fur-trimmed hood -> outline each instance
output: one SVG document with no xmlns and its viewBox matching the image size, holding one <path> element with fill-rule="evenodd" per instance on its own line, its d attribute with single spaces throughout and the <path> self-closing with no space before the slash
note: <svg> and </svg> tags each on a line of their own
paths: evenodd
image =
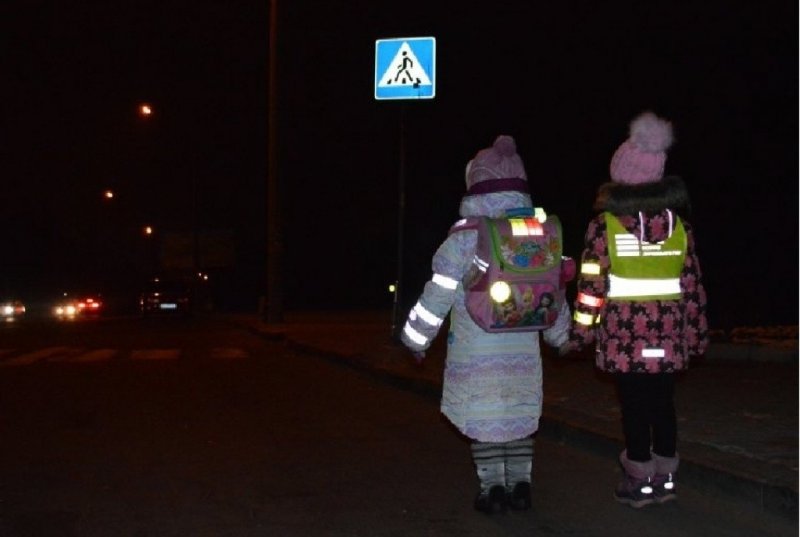
<svg viewBox="0 0 800 537">
<path fill-rule="evenodd" d="M 598 211 L 607 211 L 617 215 L 624 215 L 635 214 L 640 211 L 651 214 L 659 212 L 665 209 L 671 209 L 684 217 L 688 217 L 691 210 L 691 205 L 687 189 L 682 179 L 676 176 L 668 176 L 657 182 L 635 185 L 630 185 L 613 182 L 604 183 L 598 189 L 594 205 L 594 209 Z"/>
</svg>

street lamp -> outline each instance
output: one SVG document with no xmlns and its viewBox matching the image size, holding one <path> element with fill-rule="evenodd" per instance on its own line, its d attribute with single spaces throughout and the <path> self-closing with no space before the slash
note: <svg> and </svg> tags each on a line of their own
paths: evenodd
<svg viewBox="0 0 800 537">
<path fill-rule="evenodd" d="M 152 115 L 153 114 L 153 110 L 151 105 L 147 103 L 142 103 L 139 107 L 139 112 L 140 116 L 144 117 L 148 117 Z"/>
</svg>

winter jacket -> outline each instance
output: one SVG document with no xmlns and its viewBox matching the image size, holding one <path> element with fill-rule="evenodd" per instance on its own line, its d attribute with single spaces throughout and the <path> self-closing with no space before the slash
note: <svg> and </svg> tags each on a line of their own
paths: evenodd
<svg viewBox="0 0 800 537">
<path fill-rule="evenodd" d="M 422 294 L 409 316 L 401 336 L 402 342 L 411 350 L 422 351 L 428 348 L 449 315 L 449 327 L 441 406 L 442 413 L 467 437 L 482 442 L 507 442 L 529 436 L 537 430 L 542 408 L 542 371 L 538 332 L 488 333 L 475 324 L 466 309 L 465 294 L 462 281 L 472 264 L 477 248 L 477 230 L 465 230 L 450 234 L 439 247 L 432 259 L 433 278 L 426 283 Z M 465 196 L 459 211 L 462 217 L 482 216 L 502 217 L 508 209 L 531 207 L 530 195 L 518 192 L 505 191 Z M 569 306 L 564 304 L 554 325 L 542 332 L 545 342 L 556 348 L 567 342 L 570 320 Z"/>
<path fill-rule="evenodd" d="M 689 212 L 689 202 L 684 183 L 677 177 L 668 177 L 656 183 L 635 186 L 609 183 L 601 187 L 595 209 L 615 215 L 626 231 L 648 243 L 664 241 L 675 228 L 676 218 L 680 217 L 686 234 L 686 253 L 680 277 L 680 293 L 677 299 L 635 301 L 608 297 L 609 281 L 609 236 L 604 213 L 599 214 L 589 223 L 585 236 L 575 304 L 575 321 L 570 331 L 570 348 L 579 349 L 594 343 L 596 348 L 596 366 L 606 372 L 658 373 L 679 371 L 688 367 L 690 356 L 704 354 L 708 344 L 706 309 L 706 294 L 702 280 L 692 227 L 681 215 Z"/>
</svg>

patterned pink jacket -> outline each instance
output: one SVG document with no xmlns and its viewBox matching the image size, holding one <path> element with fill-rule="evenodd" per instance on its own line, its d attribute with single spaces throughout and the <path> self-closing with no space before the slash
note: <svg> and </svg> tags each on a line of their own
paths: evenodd
<svg viewBox="0 0 800 537">
<path fill-rule="evenodd" d="M 681 218 L 687 237 L 687 250 L 683 269 L 680 278 L 681 298 L 677 300 L 654 300 L 641 302 L 607 299 L 609 262 L 608 237 L 604 215 L 600 214 L 588 224 L 581 266 L 600 267 L 594 274 L 581 273 L 577 284 L 578 298 L 575 303 L 575 320 L 570 331 L 570 348 L 579 349 L 594 343 L 596 347 L 596 367 L 607 372 L 655 373 L 680 371 L 688 367 L 690 356 L 704 354 L 708 344 L 706 309 L 706 293 L 704 288 L 691 225 Z M 654 242 L 665 240 L 670 232 L 668 207 L 676 210 L 677 214 L 688 211 L 688 198 L 681 180 L 673 177 L 645 187 L 608 184 L 601 187 L 595 208 L 615 214 L 627 231 L 638 236 L 643 226 L 644 240 Z M 650 354 L 643 350 L 658 348 L 660 353 Z"/>
</svg>

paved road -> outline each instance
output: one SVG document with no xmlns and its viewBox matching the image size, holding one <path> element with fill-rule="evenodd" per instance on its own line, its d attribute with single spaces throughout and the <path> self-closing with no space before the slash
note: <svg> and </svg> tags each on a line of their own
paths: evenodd
<svg viewBox="0 0 800 537">
<path fill-rule="evenodd" d="M 311 353 L 298 352 L 281 342 L 270 342 L 229 325 L 203 319 L 163 323 L 119 322 L 4 333 L 0 365 L 25 356 L 23 361 L 0 369 L 0 537 L 66 536 L 70 537 L 411 536 L 649 535 L 656 536 L 797 535 L 797 527 L 785 519 L 749 512 L 736 504 L 683 487 L 680 502 L 640 513 L 611 501 L 609 478 L 615 471 L 608 458 L 545 438 L 538 439 L 533 511 L 489 517 L 471 510 L 476 485 L 466 443 L 441 419 L 435 399 L 395 387 Z"/>
</svg>

